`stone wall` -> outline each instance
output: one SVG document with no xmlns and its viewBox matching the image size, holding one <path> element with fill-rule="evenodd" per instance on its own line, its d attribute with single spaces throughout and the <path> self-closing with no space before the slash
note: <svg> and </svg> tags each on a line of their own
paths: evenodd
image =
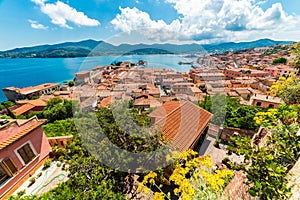
<svg viewBox="0 0 300 200">
<path fill-rule="evenodd" d="M 223 193 L 223 196 L 227 198 L 225 199 L 232 200 L 255 200 L 255 198 L 251 197 L 247 192 L 247 191 L 249 187 L 244 183 L 246 180 L 246 175 L 242 173 L 244 172 L 239 171 L 237 172 L 236 172 L 234 177 L 231 181 L 226 187 Z"/>
<path fill-rule="evenodd" d="M 246 137 L 244 136 L 249 136 L 251 139 L 255 133 L 254 131 L 250 130 L 246 130 L 237 128 L 229 127 L 224 127 L 220 129 L 220 131 L 219 138 L 222 139 L 223 143 L 224 141 L 225 143 L 230 141 L 231 139 L 231 137 L 237 136 Z"/>
</svg>

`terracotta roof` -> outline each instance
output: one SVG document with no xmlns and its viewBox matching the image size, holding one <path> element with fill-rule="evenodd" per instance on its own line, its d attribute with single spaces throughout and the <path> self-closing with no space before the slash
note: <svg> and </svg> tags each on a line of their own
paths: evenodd
<svg viewBox="0 0 300 200">
<path fill-rule="evenodd" d="M 161 106 L 162 104 L 162 103 L 155 99 L 151 98 L 152 99 L 144 98 L 139 98 L 141 99 L 136 99 L 134 103 L 134 106 L 148 106 L 152 108 L 155 107 Z"/>
<path fill-rule="evenodd" d="M 51 83 L 46 83 L 39 85 L 35 86 L 31 86 L 23 88 L 12 87 L 4 88 L 4 90 L 10 90 L 15 91 L 24 95 L 30 94 L 36 92 L 38 92 L 42 90 L 54 87 L 59 86 L 59 84 Z"/>
<path fill-rule="evenodd" d="M 192 92 L 197 93 L 201 93 L 201 90 L 199 88 L 195 87 L 191 87 Z"/>
<path fill-rule="evenodd" d="M 283 103 L 283 100 L 281 98 L 267 95 L 263 94 L 255 94 L 251 97 L 250 102 L 251 106 L 253 104 L 251 103 L 255 100 L 258 100 L 272 103 L 276 103 L 278 104 Z"/>
<path fill-rule="evenodd" d="M 36 106 L 29 104 L 25 104 L 19 107 L 14 110 L 11 111 L 16 115 L 16 116 L 21 115 L 29 111 Z"/>
<path fill-rule="evenodd" d="M 90 74 L 90 71 L 81 71 L 74 74 L 77 76 L 78 75 L 86 75 Z"/>
<path fill-rule="evenodd" d="M 30 104 L 34 106 L 46 106 L 46 101 L 45 101 L 41 99 L 38 99 L 34 100 L 20 100 L 15 102 L 18 104 Z"/>
<path fill-rule="evenodd" d="M 163 118 L 171 112 L 180 106 L 180 102 L 178 101 L 168 101 L 166 102 L 161 106 L 156 109 L 149 114 L 150 117 L 161 118 L 159 119 Z"/>
<path fill-rule="evenodd" d="M 40 126 L 46 122 L 46 120 L 41 120 L 37 121 L 38 122 L 32 124 L 19 132 L 16 133 L 12 136 L 6 139 L 0 143 L 0 150 L 4 149 L 5 148 L 22 137 L 29 133 Z"/>
<path fill-rule="evenodd" d="M 35 86 L 33 87 L 39 90 L 42 90 L 50 88 L 59 86 L 61 84 L 50 83 L 47 83 L 43 84 Z"/>
<path fill-rule="evenodd" d="M 98 105 L 98 107 L 108 107 L 111 103 L 113 99 L 113 96 L 112 95 L 103 99 L 102 100 Z"/>
<path fill-rule="evenodd" d="M 155 123 L 155 126 L 160 127 L 167 141 L 171 143 L 171 147 L 180 151 L 186 150 L 192 146 L 194 142 L 198 139 L 212 117 L 213 115 L 207 111 L 192 103 L 188 101 L 180 101 L 182 102 L 172 103 L 167 106 L 169 106 L 176 109 L 172 110 L 173 111 L 168 110 L 169 113 L 163 118 Z M 180 106 L 177 105 L 180 104 Z"/>
</svg>

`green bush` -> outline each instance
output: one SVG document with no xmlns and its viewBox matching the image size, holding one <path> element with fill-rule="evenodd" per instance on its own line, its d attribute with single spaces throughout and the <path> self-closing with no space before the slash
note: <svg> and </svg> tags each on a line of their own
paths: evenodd
<svg viewBox="0 0 300 200">
<path fill-rule="evenodd" d="M 275 58 L 272 63 L 275 64 L 286 64 L 287 62 L 287 58 L 281 57 L 279 58 Z"/>
<path fill-rule="evenodd" d="M 43 165 L 43 169 L 47 169 L 48 168 L 51 166 L 51 162 L 53 162 L 49 159 L 50 160 L 45 161 Z"/>
</svg>

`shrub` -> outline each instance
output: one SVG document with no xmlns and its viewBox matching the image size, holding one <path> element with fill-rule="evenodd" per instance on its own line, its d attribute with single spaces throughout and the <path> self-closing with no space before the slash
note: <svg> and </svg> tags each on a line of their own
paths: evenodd
<svg viewBox="0 0 300 200">
<path fill-rule="evenodd" d="M 17 197 L 18 196 L 20 197 L 26 193 L 24 189 L 22 190 L 21 190 L 17 193 Z"/>
<path fill-rule="evenodd" d="M 43 165 L 43 170 L 49 168 L 51 166 L 51 162 L 53 162 L 49 159 L 50 160 L 45 161 Z"/>
<path fill-rule="evenodd" d="M 286 64 L 287 62 L 287 58 L 281 57 L 279 58 L 275 58 L 272 63 L 275 64 Z"/>
<path fill-rule="evenodd" d="M 36 182 L 36 178 L 35 177 L 31 177 L 29 180 L 29 184 L 28 187 L 29 187 L 35 183 Z"/>
<path fill-rule="evenodd" d="M 37 175 L 37 178 L 41 177 L 42 173 L 43 172 L 39 172 Z"/>
</svg>

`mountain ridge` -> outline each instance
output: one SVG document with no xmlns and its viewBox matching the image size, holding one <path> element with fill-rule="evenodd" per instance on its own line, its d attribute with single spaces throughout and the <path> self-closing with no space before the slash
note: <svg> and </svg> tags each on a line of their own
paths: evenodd
<svg viewBox="0 0 300 200">
<path fill-rule="evenodd" d="M 102 41 L 98 41 L 90 39 L 74 42 L 66 42 L 54 44 L 37 45 L 37 46 L 17 48 L 5 51 L 0 51 L 0 58 L 47 58 L 70 57 L 81 57 L 94 56 L 109 55 L 132 54 L 171 54 L 208 52 L 209 53 L 222 52 L 232 50 L 246 49 L 251 48 L 269 46 L 273 46 L 279 44 L 290 44 L 294 41 L 275 41 L 267 38 L 248 42 L 228 42 L 216 44 L 203 44 L 203 45 L 195 43 L 189 44 L 172 44 L 168 43 L 164 44 L 157 43 L 151 44 L 125 44 L 115 45 Z"/>
</svg>

